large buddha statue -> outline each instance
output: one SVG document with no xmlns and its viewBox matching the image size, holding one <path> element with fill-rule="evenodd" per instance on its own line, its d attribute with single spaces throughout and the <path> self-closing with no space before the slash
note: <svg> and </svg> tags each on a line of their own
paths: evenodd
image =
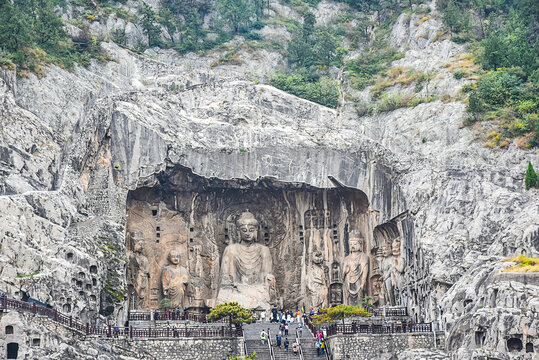
<svg viewBox="0 0 539 360">
<path fill-rule="evenodd" d="M 221 266 L 220 286 L 217 303 L 236 301 L 241 305 L 249 309 L 260 308 L 269 309 L 271 301 L 275 299 L 275 278 L 273 274 L 273 265 L 269 247 L 256 242 L 258 233 L 258 222 L 250 212 L 243 212 L 237 221 L 237 228 L 239 232 L 240 242 L 231 244 L 226 247 L 222 257 Z"/>
<path fill-rule="evenodd" d="M 180 265 L 180 251 L 173 249 L 169 251 L 168 257 L 169 265 L 164 267 L 162 273 L 162 281 L 163 295 L 171 300 L 171 308 L 184 308 L 184 302 L 187 284 L 189 280 L 189 276 L 186 268 Z"/>
</svg>

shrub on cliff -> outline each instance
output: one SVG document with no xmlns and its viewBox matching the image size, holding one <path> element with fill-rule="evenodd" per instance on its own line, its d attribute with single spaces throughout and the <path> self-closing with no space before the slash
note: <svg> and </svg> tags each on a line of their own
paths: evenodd
<svg viewBox="0 0 539 360">
<path fill-rule="evenodd" d="M 528 190 L 532 187 L 536 187 L 539 185 L 538 182 L 538 178 L 536 173 L 531 162 L 529 162 L 525 177 L 525 184 L 526 190 Z"/>
</svg>

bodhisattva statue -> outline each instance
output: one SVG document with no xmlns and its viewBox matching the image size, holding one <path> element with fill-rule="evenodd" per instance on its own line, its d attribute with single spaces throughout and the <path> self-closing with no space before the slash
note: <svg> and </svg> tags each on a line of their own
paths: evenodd
<svg viewBox="0 0 539 360">
<path fill-rule="evenodd" d="M 396 239 L 392 244 L 392 253 L 394 261 L 391 276 L 394 289 L 398 292 L 402 291 L 403 285 L 402 287 L 404 269 L 405 265 L 404 260 L 401 256 L 401 243 L 399 239 Z"/>
<path fill-rule="evenodd" d="M 393 273 L 395 265 L 395 261 L 392 255 L 391 243 L 384 243 L 382 246 L 382 252 L 383 258 L 381 264 L 381 271 L 382 277 L 385 296 L 385 301 L 386 305 L 395 305 L 395 299 L 393 279 Z"/>
<path fill-rule="evenodd" d="M 345 297 L 345 303 L 348 305 L 359 305 L 365 294 L 365 290 L 369 273 L 369 267 L 370 259 L 368 255 L 361 251 L 361 240 L 358 238 L 350 238 L 350 254 L 344 259 L 344 275 Z"/>
<path fill-rule="evenodd" d="M 316 308 L 326 306 L 327 299 L 328 295 L 328 286 L 325 272 L 323 266 L 323 261 L 324 261 L 322 253 L 320 251 L 316 251 L 313 256 L 312 263 L 309 268 L 309 272 L 307 275 L 307 286 L 308 294 L 310 301 L 310 308 Z"/>
<path fill-rule="evenodd" d="M 186 268 L 180 265 L 180 251 L 173 249 L 169 251 L 168 257 L 169 265 L 164 267 L 162 273 L 162 287 L 164 296 L 170 299 L 172 308 L 184 308 L 184 301 L 186 289 L 189 280 L 189 276 Z"/>
<path fill-rule="evenodd" d="M 135 307 L 140 309 L 145 307 L 145 302 L 148 296 L 149 274 L 149 261 L 143 254 L 144 239 L 141 231 L 135 230 L 130 233 L 131 240 L 133 245 L 133 252 L 129 255 L 128 264 L 128 282 L 132 287 L 135 293 L 135 294 L 131 296 L 135 296 Z"/>
<path fill-rule="evenodd" d="M 243 212 L 236 222 L 240 237 L 240 242 L 231 244 L 226 247 L 222 257 L 221 266 L 220 286 L 217 303 L 235 301 L 247 308 L 252 309 L 260 307 L 264 309 L 270 309 L 270 304 L 275 300 L 276 292 L 275 278 L 273 274 L 273 267 L 272 258 L 268 247 L 256 242 L 258 233 L 258 222 L 251 212 Z"/>
</svg>

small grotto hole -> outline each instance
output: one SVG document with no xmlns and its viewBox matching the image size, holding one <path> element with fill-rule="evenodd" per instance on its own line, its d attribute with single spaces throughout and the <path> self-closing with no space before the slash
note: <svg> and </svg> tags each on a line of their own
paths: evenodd
<svg viewBox="0 0 539 360">
<path fill-rule="evenodd" d="M 527 343 L 526 344 L 526 353 L 533 353 L 534 351 L 534 347 L 533 343 L 529 342 Z"/>
<path fill-rule="evenodd" d="M 97 273 L 97 266 L 95 265 L 91 265 L 90 268 L 90 273 L 95 274 Z"/>
<path fill-rule="evenodd" d="M 19 345 L 18 343 L 8 343 L 7 346 L 7 359 L 17 359 L 18 355 Z"/>
<path fill-rule="evenodd" d="M 519 352 L 523 349 L 523 345 L 521 339 L 515 338 L 509 338 L 507 341 L 507 348 L 509 352 Z"/>
<path fill-rule="evenodd" d="M 66 259 L 70 261 L 72 261 L 74 257 L 74 254 L 72 252 L 68 252 L 66 255 Z"/>
<path fill-rule="evenodd" d="M 63 312 L 68 313 L 72 312 L 71 311 L 71 305 L 69 304 L 64 304 L 63 307 Z"/>
<path fill-rule="evenodd" d="M 32 339 L 32 346 L 39 347 L 40 345 L 40 338 L 36 338 Z"/>
<path fill-rule="evenodd" d="M 5 327 L 5 333 L 6 335 L 13 334 L 14 332 L 14 330 L 13 326 L 9 325 Z"/>
</svg>

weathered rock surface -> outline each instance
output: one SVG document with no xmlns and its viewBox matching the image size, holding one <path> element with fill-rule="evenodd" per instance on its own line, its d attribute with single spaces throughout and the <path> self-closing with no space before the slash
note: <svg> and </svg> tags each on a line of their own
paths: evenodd
<svg viewBox="0 0 539 360">
<path fill-rule="evenodd" d="M 104 46 L 117 61 L 78 69 L 73 74 L 51 65 L 45 78 L 17 78 L 13 72 L 1 70 L 0 91 L 0 193 L 0 289 L 24 298 L 29 296 L 87 319 L 99 312 L 120 318 L 126 309 L 125 242 L 126 207 L 128 191 L 157 184 L 157 174 L 169 167 L 186 167 L 202 177 L 222 179 L 272 177 L 282 182 L 303 183 L 322 188 L 344 185 L 362 190 L 384 223 L 406 211 L 414 226 L 406 233 L 407 267 L 400 302 L 407 303 L 417 320 L 435 321 L 445 326 L 448 350 L 459 359 L 484 358 L 532 358 L 539 348 L 537 332 L 538 276 L 500 273 L 501 259 L 522 253 L 539 257 L 539 190 L 524 191 L 523 178 L 528 160 L 539 165 L 539 151 L 509 147 L 506 151 L 484 148 L 471 128 L 459 128 L 466 116 L 463 103 L 438 101 L 359 119 L 350 103 L 335 111 L 287 94 L 266 85 L 256 85 L 249 81 L 255 70 L 261 77 L 283 60 L 277 53 L 245 56 L 246 67 L 223 64 L 212 70 L 211 65 L 220 55 L 179 57 L 169 52 L 155 51 L 161 62 L 144 58 L 106 42 Z M 433 18 L 416 26 L 417 19 L 403 14 L 394 27 L 391 42 L 398 47 L 410 46 L 405 57 L 393 65 L 431 70 L 444 77 L 433 80 L 435 94 L 454 96 L 465 80 L 457 80 L 442 66 L 464 50 L 450 41 L 432 42 L 440 22 Z M 510 354 L 507 339 L 520 339 L 523 350 Z M 272 3 L 274 11 L 294 11 Z M 526 355 L 526 344 L 531 343 L 536 352 Z"/>
</svg>

